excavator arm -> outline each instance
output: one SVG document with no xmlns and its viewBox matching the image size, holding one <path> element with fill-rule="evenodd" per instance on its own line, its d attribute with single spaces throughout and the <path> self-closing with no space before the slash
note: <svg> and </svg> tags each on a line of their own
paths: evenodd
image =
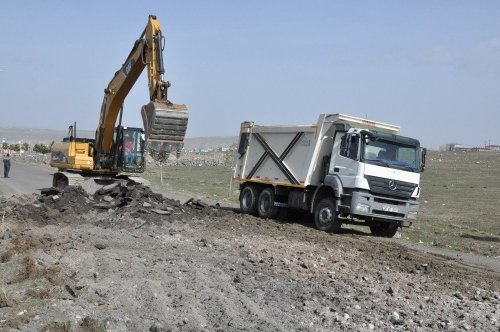
<svg viewBox="0 0 500 332">
<path fill-rule="evenodd" d="M 183 143 L 188 121 L 188 111 L 185 105 L 176 105 L 167 100 L 167 93 L 170 83 L 163 80 L 164 70 L 163 59 L 162 55 L 164 40 L 159 20 L 155 16 L 150 15 L 145 29 L 140 37 L 135 43 L 130 53 L 121 68 L 117 71 L 105 90 L 98 126 L 96 131 L 95 150 L 95 169 L 110 169 L 114 168 L 112 163 L 116 148 L 114 144 L 115 125 L 120 114 L 124 100 L 143 71 L 147 67 L 150 102 L 142 107 L 141 113 L 145 132 L 146 146 L 157 151 L 164 151 L 167 155 L 175 151 L 178 155 L 183 147 Z"/>
</svg>

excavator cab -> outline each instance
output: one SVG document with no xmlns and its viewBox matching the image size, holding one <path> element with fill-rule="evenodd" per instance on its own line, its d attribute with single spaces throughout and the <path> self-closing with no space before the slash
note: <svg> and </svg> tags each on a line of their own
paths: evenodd
<svg viewBox="0 0 500 332">
<path fill-rule="evenodd" d="M 145 137 L 144 130 L 141 128 L 118 127 L 118 143 L 116 156 L 118 161 L 117 165 L 120 172 L 136 173 L 140 173 L 144 171 L 145 165 L 144 151 L 145 147 Z"/>
</svg>

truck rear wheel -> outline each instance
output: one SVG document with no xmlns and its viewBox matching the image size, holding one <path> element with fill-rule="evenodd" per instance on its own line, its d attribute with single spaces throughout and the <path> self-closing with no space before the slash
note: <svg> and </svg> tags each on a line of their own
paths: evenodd
<svg viewBox="0 0 500 332">
<path fill-rule="evenodd" d="M 275 196 L 274 189 L 270 188 L 266 188 L 260 193 L 258 201 L 258 215 L 262 218 L 274 218 L 278 215 L 279 209 L 278 207 L 274 206 Z"/>
<path fill-rule="evenodd" d="M 240 208 L 241 212 L 249 214 L 256 215 L 257 211 L 258 198 L 260 193 L 257 187 L 251 185 L 247 185 L 241 190 L 240 197 Z"/>
<path fill-rule="evenodd" d="M 342 223 L 337 216 L 337 213 L 335 209 L 335 204 L 331 198 L 323 198 L 319 203 L 315 211 L 315 223 L 316 227 L 320 230 L 334 233 L 338 233 L 340 231 Z"/>
<path fill-rule="evenodd" d="M 388 237 L 390 238 L 395 236 L 398 230 L 398 225 L 395 223 L 387 222 L 383 222 L 381 221 L 370 225 L 370 229 L 372 234 L 376 236 L 384 237 Z"/>
</svg>

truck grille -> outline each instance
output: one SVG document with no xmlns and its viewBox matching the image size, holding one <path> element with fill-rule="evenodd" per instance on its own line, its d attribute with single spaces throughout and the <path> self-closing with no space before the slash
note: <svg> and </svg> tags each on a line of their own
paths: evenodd
<svg viewBox="0 0 500 332">
<path fill-rule="evenodd" d="M 410 198 L 417 185 L 412 183 L 371 176 L 364 176 L 368 181 L 370 188 L 371 192 L 385 195 L 406 198 Z"/>
</svg>

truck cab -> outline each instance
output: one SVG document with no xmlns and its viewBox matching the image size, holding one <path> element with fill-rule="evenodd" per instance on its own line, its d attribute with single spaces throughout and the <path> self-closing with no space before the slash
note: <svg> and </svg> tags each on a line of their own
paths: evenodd
<svg viewBox="0 0 500 332">
<path fill-rule="evenodd" d="M 351 128 L 346 132 L 337 132 L 334 140 L 331 157 L 327 173 L 324 180 L 324 185 L 332 187 L 337 193 L 337 201 L 336 210 L 338 217 L 356 221 L 368 222 L 374 233 L 391 233 L 396 231 L 398 226 L 410 226 L 416 218 L 419 206 L 418 199 L 420 193 L 419 178 L 424 168 L 425 150 L 421 148 L 418 140 L 398 135 L 372 130 Z"/>
</svg>

